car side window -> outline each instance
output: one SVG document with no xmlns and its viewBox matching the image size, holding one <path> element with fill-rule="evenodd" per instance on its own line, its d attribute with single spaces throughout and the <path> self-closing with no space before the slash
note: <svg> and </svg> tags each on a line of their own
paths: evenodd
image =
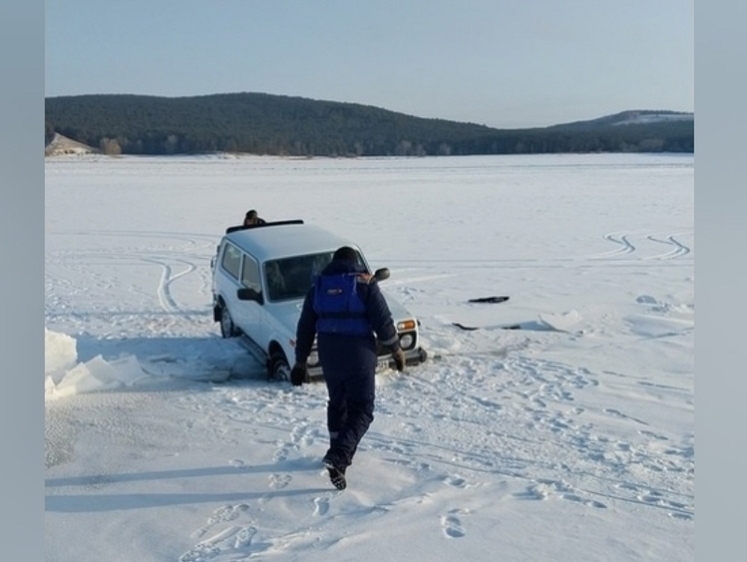
<svg viewBox="0 0 747 562">
<path fill-rule="evenodd" d="M 284 278 L 277 261 L 272 261 L 264 263 L 266 282 L 270 300 L 280 300 L 284 297 L 286 290 Z"/>
<path fill-rule="evenodd" d="M 244 286 L 248 288 L 253 289 L 259 293 L 261 289 L 260 272 L 258 263 L 250 256 L 246 255 L 244 259 L 242 270 L 241 281 Z"/>
<path fill-rule="evenodd" d="M 238 280 L 241 266 L 241 258 L 242 254 L 241 251 L 230 243 L 226 243 L 221 260 L 221 265 L 225 271 Z"/>
</svg>

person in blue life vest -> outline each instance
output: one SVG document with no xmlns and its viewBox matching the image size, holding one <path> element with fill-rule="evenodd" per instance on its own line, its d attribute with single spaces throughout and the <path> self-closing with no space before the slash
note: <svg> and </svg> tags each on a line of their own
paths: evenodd
<svg viewBox="0 0 747 562">
<path fill-rule="evenodd" d="M 380 344 L 392 351 L 397 371 L 404 371 L 405 357 L 400 345 L 390 310 L 376 280 L 366 271 L 353 248 L 343 246 L 334 253 L 333 259 L 316 278 L 305 299 L 296 332 L 295 364 L 291 371 L 291 383 L 297 386 L 303 384 L 307 377 L 306 363 L 316 335 L 319 355 L 328 392 L 327 417 L 330 445 L 323 459 L 333 485 L 340 490 L 346 487 L 345 469 L 351 464 L 359 443 L 373 421 L 375 394 L 375 374 L 377 363 L 377 344 L 375 334 Z"/>
</svg>

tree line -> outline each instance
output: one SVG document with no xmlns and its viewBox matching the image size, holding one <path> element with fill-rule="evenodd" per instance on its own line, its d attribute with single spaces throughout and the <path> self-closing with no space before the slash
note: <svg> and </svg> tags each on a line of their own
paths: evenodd
<svg viewBox="0 0 747 562">
<path fill-rule="evenodd" d="M 226 152 L 267 155 L 316 156 L 401 156 L 583 152 L 694 152 L 693 119 L 622 125 L 608 118 L 598 120 L 600 124 L 581 127 L 571 125 L 529 129 L 498 129 L 476 124 L 416 117 L 365 105 L 254 93 L 240 93 L 174 98 L 133 95 L 90 95 L 53 97 L 45 99 L 45 136 L 48 143 L 56 132 L 109 154 L 163 155 Z"/>
</svg>

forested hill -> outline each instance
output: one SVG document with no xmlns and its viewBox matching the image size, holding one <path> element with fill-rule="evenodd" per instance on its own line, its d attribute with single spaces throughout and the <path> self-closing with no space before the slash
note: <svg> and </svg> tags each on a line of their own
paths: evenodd
<svg viewBox="0 0 747 562">
<path fill-rule="evenodd" d="M 455 155 L 568 152 L 694 152 L 694 125 L 692 115 L 665 111 L 645 111 L 627 112 L 590 121 L 532 129 L 497 129 L 475 124 L 416 117 L 371 106 L 256 93 L 237 93 L 175 98 L 134 95 L 91 95 L 52 97 L 45 99 L 45 135 L 48 143 L 56 133 L 110 154 L 180 154 L 222 152 L 309 156 Z"/>
</svg>

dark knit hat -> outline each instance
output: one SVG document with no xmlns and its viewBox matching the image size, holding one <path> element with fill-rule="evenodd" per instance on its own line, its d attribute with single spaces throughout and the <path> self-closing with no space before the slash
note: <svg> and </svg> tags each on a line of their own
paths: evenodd
<svg viewBox="0 0 747 562">
<path fill-rule="evenodd" d="M 356 262 L 358 258 L 357 252 L 352 248 L 347 246 L 343 246 L 336 250 L 333 256 L 333 260 Z"/>
</svg>

